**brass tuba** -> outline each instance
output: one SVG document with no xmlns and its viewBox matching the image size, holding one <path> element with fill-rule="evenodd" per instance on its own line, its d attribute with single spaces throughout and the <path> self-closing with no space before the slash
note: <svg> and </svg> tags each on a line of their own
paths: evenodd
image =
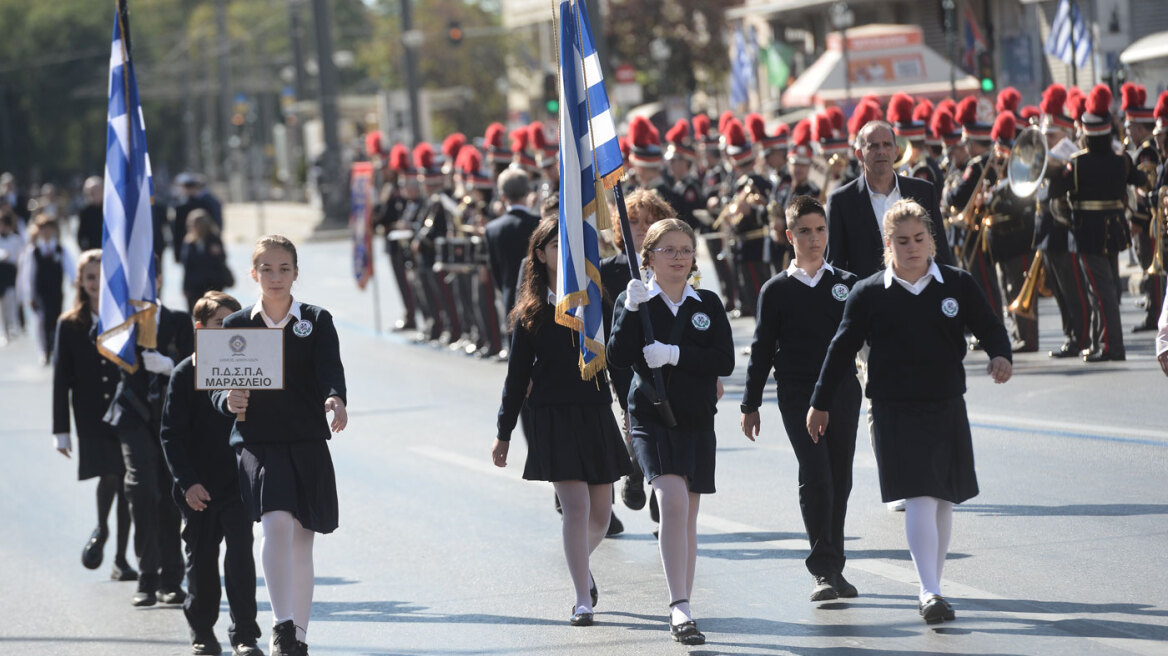
<svg viewBox="0 0 1168 656">
<path fill-rule="evenodd" d="M 1012 193 L 1021 198 L 1029 197 L 1035 193 L 1044 178 L 1050 157 L 1045 137 L 1039 129 L 1029 126 L 1016 139 L 1007 162 L 1007 170 L 1008 182 Z M 1043 255 L 1040 250 L 1036 250 L 1022 286 L 1017 297 L 1006 308 L 1011 313 L 1024 318 L 1035 319 L 1037 310 L 1037 300 L 1045 283 L 1045 269 L 1043 265 Z"/>
<path fill-rule="evenodd" d="M 1164 225 L 1165 218 L 1163 208 L 1164 199 L 1168 192 L 1168 187 L 1156 190 L 1157 166 L 1149 161 L 1139 164 L 1138 169 L 1145 174 L 1145 189 L 1147 201 L 1150 207 L 1149 236 L 1153 245 L 1154 253 L 1152 262 L 1145 272 L 1149 276 L 1162 276 L 1164 272 L 1162 249 L 1165 226 Z"/>
</svg>

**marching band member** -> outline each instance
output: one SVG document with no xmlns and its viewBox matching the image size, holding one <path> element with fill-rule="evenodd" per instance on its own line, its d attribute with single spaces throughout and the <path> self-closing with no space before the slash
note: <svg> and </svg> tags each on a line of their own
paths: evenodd
<svg viewBox="0 0 1168 656">
<path fill-rule="evenodd" d="M 684 221 L 697 232 L 705 226 L 695 215 L 695 211 L 702 209 L 704 205 L 700 179 L 693 173 L 696 155 L 693 145 L 689 138 L 690 123 L 684 119 L 679 119 L 666 133 L 665 139 L 668 145 L 663 156 L 667 165 L 667 176 L 671 183 L 672 196 L 677 217 Z"/>
<path fill-rule="evenodd" d="M 1130 227 L 1133 245 L 1141 268 L 1145 270 L 1140 286 L 1145 308 L 1145 319 L 1132 328 L 1135 333 L 1155 330 L 1165 289 L 1163 273 L 1151 274 L 1145 271 L 1152 265 L 1156 248 L 1161 246 L 1153 243 L 1151 231 L 1151 210 L 1157 199 L 1144 196 L 1144 192 L 1151 188 L 1154 192 L 1161 161 L 1159 151 L 1152 135 L 1155 122 L 1152 108 L 1146 107 L 1146 88 L 1127 81 L 1121 86 L 1122 108 L 1125 118 L 1124 123 L 1130 148 L 1129 153 L 1137 169 L 1144 172 L 1149 188 L 1138 190 L 1135 195 L 1136 203 L 1131 209 Z"/>
<path fill-rule="evenodd" d="M 493 187 L 492 181 L 483 172 L 483 155 L 473 146 L 463 146 L 456 163 L 456 172 L 462 199 L 459 209 L 463 214 L 463 226 L 471 235 L 473 251 L 470 266 L 473 305 L 471 309 L 477 340 L 473 346 L 476 357 L 484 358 L 498 355 L 503 350 L 501 322 L 496 303 L 496 290 L 490 268 L 489 249 L 485 236 L 485 226 L 490 218 L 488 214 Z"/>
<path fill-rule="evenodd" d="M 687 281 L 696 270 L 696 236 L 686 223 L 676 219 L 664 219 L 649 228 L 642 250 L 642 267 L 654 274 L 647 284 L 635 277 L 615 302 L 616 310 L 608 351 L 609 362 L 618 367 L 632 367 L 635 373 L 628 401 L 634 450 L 644 475 L 652 485 L 661 511 L 659 543 L 670 599 L 670 628 L 673 639 L 687 645 L 704 644 L 705 636 L 698 630 L 690 609 L 697 555 L 697 517 L 701 495 L 713 493 L 716 446 L 714 427 L 719 376 L 728 376 L 734 368 L 734 348 L 730 324 L 718 295 L 706 290 L 695 291 Z M 654 385 L 650 369 L 661 368 L 667 382 L 665 391 L 678 424 L 671 429 L 662 424 L 644 387 Z M 648 312 L 657 341 L 646 346 L 638 312 Z"/>
<path fill-rule="evenodd" d="M 1069 193 L 1071 203 L 1073 252 L 1086 283 L 1087 294 L 1091 312 L 1091 348 L 1080 353 L 1086 362 L 1123 361 L 1125 357 L 1114 257 L 1129 241 L 1125 212 L 1128 184 L 1141 185 L 1143 176 L 1126 155 L 1118 155 L 1112 150 L 1111 91 L 1104 85 L 1097 85 L 1086 98 L 1084 113 L 1080 116 L 1087 147 L 1072 157 L 1064 170 L 1052 180 L 1051 195 L 1056 198 Z"/>
<path fill-rule="evenodd" d="M 558 196 L 559 188 L 559 170 L 558 145 L 548 139 L 542 123 L 536 121 L 528 125 L 529 135 L 529 142 L 534 150 L 541 181 L 537 190 L 538 192 L 534 206 L 541 206 L 546 199 L 553 196 Z"/>
<path fill-rule="evenodd" d="M 753 172 L 753 153 L 751 145 L 746 138 L 744 125 L 732 116 L 725 124 L 725 149 L 726 155 L 733 168 L 735 197 L 733 202 L 724 208 L 720 216 L 723 222 L 722 229 L 731 231 L 737 287 L 738 311 L 743 316 L 754 316 L 760 286 L 770 277 L 768 263 L 764 260 L 766 245 L 770 238 L 769 219 L 766 215 L 767 198 L 770 191 L 767 181 Z"/>
<path fill-rule="evenodd" d="M 852 482 L 852 469 L 861 392 L 856 376 L 845 376 L 831 411 L 833 421 L 829 433 L 822 439 L 810 439 L 805 424 L 813 388 L 832 336 L 838 328 L 846 300 L 857 279 L 852 273 L 830 267 L 823 258 L 827 243 L 827 226 L 823 207 L 811 196 L 796 196 L 786 208 L 786 229 L 796 255 L 790 266 L 763 285 L 739 420 L 746 437 L 753 441 L 760 431 L 759 409 L 767 379 L 773 368 L 782 421 L 799 463 L 799 504 L 812 551 L 805 562 L 814 580 L 811 602 L 858 596 L 855 587 L 844 578 L 844 523 Z"/>
<path fill-rule="evenodd" d="M 335 473 L 327 442 L 333 432 L 341 432 L 347 425 L 346 386 L 337 333 L 329 311 L 294 299 L 291 292 L 299 272 L 295 245 L 284 236 L 272 235 L 259 238 L 252 255 L 251 277 L 257 284 L 262 297 L 253 305 L 226 317 L 222 327 L 278 328 L 285 332 L 284 389 L 274 390 L 225 390 L 212 392 L 212 401 L 221 413 L 231 416 L 246 412 L 246 421 L 234 421 L 229 441 L 236 449 L 242 497 L 249 518 L 263 526 L 261 562 L 274 620 L 269 656 L 289 656 L 307 653 L 306 634 L 310 619 L 314 585 L 313 545 L 315 534 L 331 534 L 338 526 L 338 506 Z"/>
<path fill-rule="evenodd" d="M 423 142 L 414 147 L 413 154 L 414 164 L 417 170 L 417 177 L 422 189 L 423 204 L 420 214 L 423 223 L 414 238 L 412 246 L 418 261 L 417 273 L 422 282 L 422 287 L 435 319 L 430 328 L 429 341 L 453 345 L 462 338 L 463 326 L 460 319 L 453 289 L 447 279 L 445 272 L 439 273 L 435 271 L 435 264 L 439 262 L 438 239 L 447 237 L 452 233 L 453 227 L 443 188 L 443 177 L 440 169 L 436 164 L 433 147 L 429 143 Z"/>
<path fill-rule="evenodd" d="M 990 359 L 987 371 L 998 384 L 1006 382 L 1012 373 L 1009 340 L 996 314 L 967 272 L 938 263 L 932 235 L 938 233 L 926 208 L 907 198 L 895 202 L 882 217 L 887 269 L 858 282 L 847 299 L 840 327 L 831 342 L 810 402 L 805 425 L 812 439 L 823 439 L 836 416 L 830 413 L 852 372 L 855 355 L 866 342 L 870 346 L 867 390 L 874 426 L 874 443 L 883 500 L 906 499 L 905 532 L 920 585 L 918 612 L 928 624 L 955 619 L 954 610 L 941 594 L 940 581 L 951 533 L 954 506 L 978 494 L 971 436 L 965 404 L 965 329 L 970 329 L 981 340 Z"/>
<path fill-rule="evenodd" d="M 989 216 L 982 229 L 987 231 L 983 238 L 987 254 L 995 267 L 999 292 L 1007 305 L 1019 296 L 1029 267 L 1032 263 L 1032 247 L 1035 219 L 1035 204 L 1033 199 L 1019 197 L 1014 194 L 1005 172 L 1006 159 L 1014 143 L 1017 127 L 1014 115 L 1007 111 L 998 115 L 991 132 L 998 154 L 998 183 L 991 189 L 986 206 Z M 1013 352 L 1035 352 L 1038 348 L 1038 321 L 1037 312 L 1033 319 L 1007 311 L 1003 315 L 1003 322 L 1012 341 L 1011 346 Z"/>
<path fill-rule="evenodd" d="M 611 515 L 612 483 L 630 472 L 629 460 L 611 409 L 611 393 L 604 377 L 584 381 L 579 374 L 579 354 L 572 330 L 557 323 L 554 317 L 556 279 L 559 257 L 559 220 L 543 219 L 531 237 L 518 301 L 509 317 L 513 326 L 508 369 L 498 416 L 497 434 L 492 449 L 492 462 L 499 467 L 506 467 L 511 435 L 524 405 L 530 408 L 532 430 L 527 433 L 528 449 L 523 479 L 551 481 L 562 506 L 562 537 L 566 560 L 575 591 L 569 622 L 572 626 L 592 626 L 599 593 L 589 568 L 590 555 L 605 537 Z"/>
<path fill-rule="evenodd" d="M 1053 358 L 1079 357 L 1080 352 L 1090 346 L 1090 313 L 1085 290 L 1085 282 L 1070 250 L 1070 209 L 1064 198 L 1057 198 L 1051 195 L 1049 174 L 1041 182 L 1036 194 L 1035 248 L 1042 252 L 1047 284 L 1052 291 L 1060 312 L 1064 341 L 1060 347 L 1049 351 L 1048 355 Z M 1057 168 L 1065 166 L 1066 162 L 1053 154 L 1053 149 L 1064 140 L 1074 141 L 1074 120 L 1064 113 L 1068 92 L 1062 84 L 1053 84 L 1044 91 L 1040 105 L 1043 116 L 1040 126 L 1047 139 L 1049 161 L 1047 165 L 1052 174 Z"/>
<path fill-rule="evenodd" d="M 419 303 L 417 273 L 410 248 L 410 241 L 416 229 L 420 207 L 419 187 L 411 166 L 409 150 L 399 142 L 389 151 L 388 166 L 393 182 L 384 189 L 378 220 L 384 231 L 386 242 L 386 251 L 403 307 L 403 316 L 395 323 L 395 331 L 413 331 L 417 329 L 417 312 L 421 309 L 425 320 L 431 320 L 427 309 L 422 309 L 424 302 Z"/>
</svg>

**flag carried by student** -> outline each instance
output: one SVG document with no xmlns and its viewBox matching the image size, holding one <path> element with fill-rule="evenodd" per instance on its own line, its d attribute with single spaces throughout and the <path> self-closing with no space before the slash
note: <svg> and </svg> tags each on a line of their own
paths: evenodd
<svg viewBox="0 0 1168 656">
<path fill-rule="evenodd" d="M 154 348 L 156 339 L 156 278 L 153 246 L 152 197 L 152 181 L 143 119 L 131 55 L 126 0 L 118 0 L 113 27 L 108 84 L 107 144 L 104 183 L 102 258 L 97 346 L 100 353 L 128 372 L 134 373 L 139 365 L 135 346 Z"/>
<path fill-rule="evenodd" d="M 1045 44 L 1045 52 L 1068 64 L 1072 64 L 1072 55 L 1076 66 L 1081 67 L 1086 66 L 1092 51 L 1092 43 L 1091 34 L 1077 5 L 1065 0 L 1060 0 L 1055 16 L 1051 24 L 1051 29 Z"/>
<path fill-rule="evenodd" d="M 556 322 L 572 329 L 578 336 L 579 362 L 582 379 L 589 380 L 605 367 L 598 230 L 610 227 L 605 193 L 623 176 L 623 161 L 584 2 L 576 0 L 560 0 L 557 14 L 559 45 L 559 129 L 560 133 L 559 250 L 555 316 Z"/>
</svg>

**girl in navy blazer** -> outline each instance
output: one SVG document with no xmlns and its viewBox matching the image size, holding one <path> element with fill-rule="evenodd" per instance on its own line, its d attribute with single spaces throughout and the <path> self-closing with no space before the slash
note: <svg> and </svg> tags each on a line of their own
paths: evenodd
<svg viewBox="0 0 1168 656">
<path fill-rule="evenodd" d="M 559 251 L 558 219 L 544 219 L 531 236 L 518 300 L 510 315 L 513 325 L 511 348 L 491 459 L 497 467 L 506 467 L 511 435 L 525 402 L 531 414 L 527 456 L 523 474 L 524 479 L 552 482 L 562 507 L 562 538 L 569 572 L 576 593 L 569 621 L 572 626 L 591 626 L 598 594 L 589 569 L 589 557 L 606 536 L 611 515 L 612 483 L 632 470 L 611 406 L 612 398 L 602 371 L 595 380 L 582 380 L 579 367 L 578 335 L 555 321 L 555 290 Z"/>
<path fill-rule="evenodd" d="M 102 563 L 104 546 L 109 534 L 107 518 L 116 498 L 118 526 L 114 567 L 111 576 L 114 580 L 136 580 L 137 574 L 125 558 L 131 523 L 129 507 L 123 492 L 124 467 L 119 439 L 114 429 L 103 420 L 120 380 L 118 367 L 98 353 L 92 333 L 98 309 L 101 249 L 93 249 L 83 252 L 78 263 L 76 300 L 72 309 L 62 314 L 57 323 L 53 365 L 53 429 L 56 449 L 68 458 L 72 451 L 69 410 L 71 405 L 78 438 L 78 479 L 98 478 L 97 497 L 98 524 L 82 551 L 82 564 L 89 569 L 96 569 Z"/>
<path fill-rule="evenodd" d="M 299 273 L 295 246 L 284 236 L 272 235 L 259 238 L 253 251 L 251 277 L 260 286 L 261 300 L 225 319 L 223 328 L 278 328 L 284 330 L 284 388 L 280 390 L 235 390 L 214 392 L 213 399 L 220 411 L 229 414 L 246 413 L 246 420 L 233 425 L 230 441 L 239 455 L 241 494 L 252 520 L 263 524 L 261 560 L 274 618 L 270 653 L 275 656 L 304 653 L 314 585 L 312 551 L 315 533 L 331 533 L 338 526 L 338 507 L 335 474 L 327 443 L 331 433 L 343 430 L 347 423 L 345 378 L 339 351 L 339 340 L 330 314 L 322 308 L 297 302 L 290 291 Z M 333 412 L 331 423 L 326 413 Z"/>
<path fill-rule="evenodd" d="M 692 619 L 689 598 L 692 593 L 697 551 L 697 516 L 701 495 L 713 493 L 716 444 L 714 429 L 719 377 L 731 374 L 734 367 L 734 348 L 730 325 L 722 301 L 715 292 L 694 289 L 687 281 L 696 270 L 695 256 L 696 240 L 692 227 L 677 219 L 665 219 L 650 226 L 642 247 L 642 267 L 653 273 L 648 284 L 635 277 L 615 303 L 616 311 L 607 353 L 613 367 L 632 367 L 634 374 L 628 405 L 633 446 L 640 467 L 651 484 L 660 509 L 659 544 L 670 597 L 670 622 L 672 638 L 686 645 L 703 644 L 705 639 Z M 676 427 L 663 425 L 651 400 L 656 397 L 652 369 L 662 369 L 666 394 L 676 419 Z M 640 312 L 648 312 L 656 340 L 646 347 Z"/>
</svg>

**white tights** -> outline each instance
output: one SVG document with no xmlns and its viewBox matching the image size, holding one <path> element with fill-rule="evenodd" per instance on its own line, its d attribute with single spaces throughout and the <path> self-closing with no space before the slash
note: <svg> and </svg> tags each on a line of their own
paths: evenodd
<svg viewBox="0 0 1168 656">
<path fill-rule="evenodd" d="M 922 603 L 932 596 L 941 596 L 940 580 L 952 532 L 953 503 L 933 497 L 914 497 L 906 499 L 905 516 L 905 529 L 910 552 L 920 581 L 919 599 Z"/>
<path fill-rule="evenodd" d="M 677 475 L 661 475 L 652 481 L 660 512 L 659 546 L 671 603 L 680 600 L 687 600 L 671 608 L 671 623 L 676 624 L 692 619 L 689 601 L 693 586 L 697 553 L 697 518 L 700 501 L 700 494 L 690 492 L 686 479 Z"/>
<path fill-rule="evenodd" d="M 310 616 L 314 584 L 313 548 L 314 532 L 303 527 L 288 511 L 273 511 L 262 514 L 263 539 L 261 551 L 262 567 L 274 617 L 274 625 L 292 619 L 296 629 L 297 640 L 304 642 Z"/>
<path fill-rule="evenodd" d="M 562 508 L 562 537 L 564 551 L 576 598 L 573 611 L 592 612 L 590 590 L 592 583 L 589 567 L 589 556 L 605 538 L 611 516 L 612 484 L 590 485 L 581 481 L 565 481 L 552 483 Z"/>
</svg>

